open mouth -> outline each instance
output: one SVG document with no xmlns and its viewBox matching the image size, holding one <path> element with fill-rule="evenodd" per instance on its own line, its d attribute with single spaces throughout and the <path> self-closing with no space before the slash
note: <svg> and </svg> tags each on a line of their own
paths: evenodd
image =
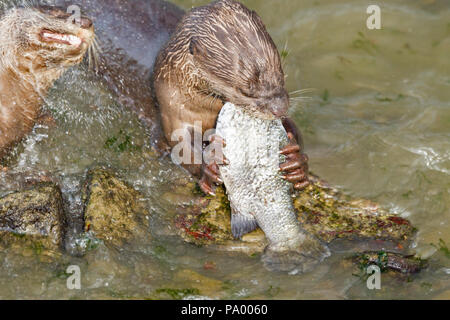
<svg viewBox="0 0 450 320">
<path fill-rule="evenodd" d="M 74 46 L 79 46 L 83 42 L 82 39 L 76 36 L 68 34 L 63 34 L 55 32 L 45 29 L 43 29 L 40 34 L 42 40 L 46 42 L 50 42 L 64 44 Z"/>
</svg>

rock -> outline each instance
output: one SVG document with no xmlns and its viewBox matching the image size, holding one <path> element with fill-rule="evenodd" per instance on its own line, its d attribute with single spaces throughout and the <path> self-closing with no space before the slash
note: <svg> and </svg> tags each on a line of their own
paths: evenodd
<svg viewBox="0 0 450 320">
<path fill-rule="evenodd" d="M 83 196 L 86 204 L 84 212 L 85 224 L 85 231 L 92 233 L 94 237 L 116 246 L 120 246 L 134 239 L 145 238 L 150 238 L 148 217 L 146 215 L 146 209 L 144 205 L 140 200 L 142 196 L 139 192 L 118 178 L 112 171 L 104 169 L 94 169 L 89 172 L 87 182 L 84 189 Z"/>
<path fill-rule="evenodd" d="M 307 189 L 294 195 L 294 205 L 297 211 L 300 222 L 306 230 L 328 244 L 336 250 L 360 252 L 366 251 L 391 250 L 395 252 L 402 252 L 406 250 L 416 231 L 409 221 L 397 216 L 390 214 L 371 201 L 350 199 L 328 185 L 317 177 L 312 175 L 311 184 Z M 215 197 L 196 195 L 192 204 L 180 207 L 175 223 L 179 233 L 184 240 L 197 245 L 213 247 L 220 250 L 244 252 L 248 254 L 261 253 L 267 245 L 264 233 L 259 229 L 245 236 L 239 241 L 232 238 L 230 223 L 230 207 L 228 198 L 223 187 L 217 187 Z"/>
<path fill-rule="evenodd" d="M 377 265 L 381 271 L 389 271 L 387 270 L 403 273 L 408 273 L 408 274 L 420 272 L 423 269 L 427 267 L 428 263 L 427 261 L 413 256 L 405 256 L 398 254 L 387 252 L 380 251 L 382 252 L 371 252 L 359 254 L 354 257 L 354 262 L 358 264 L 361 270 L 367 270 L 368 266 L 373 265 Z"/>
<path fill-rule="evenodd" d="M 401 251 L 408 243 L 414 235 L 416 230 L 409 221 L 395 215 L 390 214 L 379 207 L 376 203 L 363 199 L 351 199 L 343 195 L 316 177 L 313 177 L 313 184 L 303 192 L 297 193 L 294 202 L 300 221 L 306 230 L 328 243 L 338 240 L 348 240 L 352 241 L 363 240 L 365 241 L 374 240 L 385 245 L 390 242 Z"/>
<path fill-rule="evenodd" d="M 41 254 L 52 255 L 49 251 L 58 251 L 62 246 L 64 235 L 64 228 L 65 222 L 62 196 L 59 187 L 52 183 L 39 183 L 28 189 L 12 193 L 0 199 L 0 245 L 4 248 L 12 248 L 16 250 L 22 249 L 24 255 L 28 256 L 34 253 Z"/>
</svg>

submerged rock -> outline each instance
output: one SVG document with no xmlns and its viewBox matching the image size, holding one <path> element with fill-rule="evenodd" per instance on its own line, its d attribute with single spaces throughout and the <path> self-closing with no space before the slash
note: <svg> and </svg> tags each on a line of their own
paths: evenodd
<svg viewBox="0 0 450 320">
<path fill-rule="evenodd" d="M 377 265 L 381 271 L 385 271 L 390 270 L 403 273 L 416 273 L 418 272 L 427 266 L 427 261 L 413 256 L 404 256 L 399 254 L 381 251 L 382 252 L 370 252 L 359 254 L 354 257 L 354 261 L 359 265 L 360 269 L 365 271 L 369 265 Z"/>
<path fill-rule="evenodd" d="M 224 297 L 223 288 L 224 290 L 225 283 L 219 280 L 207 277 L 189 269 L 184 269 L 177 272 L 174 276 L 173 280 L 170 284 L 170 287 L 158 288 L 149 299 L 172 299 L 176 300 L 185 299 L 197 299 L 201 297 L 211 299 L 219 299 Z"/>
<path fill-rule="evenodd" d="M 46 183 L 39 183 L 28 189 L 12 193 L 0 199 L 0 246 L 4 248 L 10 247 L 22 250 L 25 255 L 36 253 L 40 254 L 49 251 L 58 251 L 62 246 L 64 235 L 64 226 L 65 222 L 63 205 L 63 201 L 60 188 L 56 184 L 44 182 Z"/>
<path fill-rule="evenodd" d="M 118 178 L 112 171 L 104 169 L 94 169 L 89 172 L 87 182 L 85 186 L 83 197 L 86 203 L 84 212 L 85 224 L 85 231 L 90 233 L 96 238 L 117 246 L 121 246 L 127 242 L 137 239 L 150 237 L 149 228 L 149 222 L 146 215 L 146 209 L 144 205 L 140 200 L 142 197 L 140 193 L 123 181 Z"/>
<path fill-rule="evenodd" d="M 416 231 L 409 221 L 395 215 L 390 214 L 371 201 L 361 199 L 357 200 L 346 197 L 317 177 L 312 175 L 311 184 L 307 189 L 294 195 L 294 203 L 298 216 L 299 221 L 306 230 L 329 245 L 334 251 L 358 252 L 388 250 L 394 252 L 405 253 Z M 261 253 L 267 245 L 267 241 L 263 232 L 259 229 L 246 235 L 240 241 L 232 238 L 230 222 L 230 207 L 228 198 L 223 187 L 217 187 L 215 198 L 210 196 L 205 197 L 198 192 L 191 205 L 180 207 L 175 223 L 180 236 L 186 241 L 197 245 L 214 247 L 219 250 L 244 252 L 248 254 Z"/>
</svg>

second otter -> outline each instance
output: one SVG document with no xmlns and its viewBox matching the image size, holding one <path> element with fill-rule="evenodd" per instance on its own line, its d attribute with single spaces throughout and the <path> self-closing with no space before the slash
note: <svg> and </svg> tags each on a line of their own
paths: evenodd
<svg viewBox="0 0 450 320">
<path fill-rule="evenodd" d="M 285 179 L 295 184 L 296 189 L 301 189 L 308 185 L 308 177 L 307 156 L 302 153 L 301 140 L 294 122 L 286 117 L 289 106 L 289 98 L 284 86 L 284 75 L 279 52 L 259 16 L 238 2 L 231 0 L 221 0 L 206 6 L 194 9 L 183 18 L 169 41 L 159 54 L 154 68 L 154 89 L 161 114 L 163 129 L 169 143 L 172 147 L 177 143 L 171 140 L 172 134 L 178 130 L 190 130 L 204 133 L 215 126 L 217 116 L 225 102 L 230 102 L 236 105 L 242 105 L 283 118 L 283 123 L 291 139 L 291 144 L 281 151 L 287 156 L 287 162 L 281 165 L 281 170 L 285 172 Z M 214 194 L 213 183 L 222 183 L 217 164 L 207 165 L 184 165 L 190 172 L 200 177 L 200 186 L 204 192 Z M 201 122 L 201 128 L 196 127 Z"/>
<path fill-rule="evenodd" d="M 94 33 L 92 22 L 88 19 L 83 17 L 76 23 L 68 19 L 70 15 L 58 9 L 50 7 L 24 7 L 22 8 L 14 8 L 5 13 L 0 20 L 0 159 L 5 155 L 6 151 L 30 132 L 34 124 L 40 115 L 42 102 L 48 90 L 67 68 L 81 62 L 87 50 L 93 41 Z"/>
</svg>

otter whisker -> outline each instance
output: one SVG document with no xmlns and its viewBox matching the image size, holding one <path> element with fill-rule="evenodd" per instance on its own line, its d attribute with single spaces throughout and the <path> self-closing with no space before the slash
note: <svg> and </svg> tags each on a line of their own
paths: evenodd
<svg viewBox="0 0 450 320">
<path fill-rule="evenodd" d="M 297 101 L 308 100 L 312 100 L 312 97 L 308 96 L 304 96 L 302 97 L 290 97 L 289 100 L 292 101 Z"/>
<path fill-rule="evenodd" d="M 94 36 L 92 41 L 93 43 L 94 49 L 100 53 L 102 53 L 103 52 L 98 40 L 99 39 L 95 36 Z"/>
<path fill-rule="evenodd" d="M 93 56 L 92 47 L 93 46 L 89 47 L 88 52 L 88 66 L 89 70 L 93 70 Z"/>
<path fill-rule="evenodd" d="M 92 51 L 92 55 L 94 66 L 93 70 L 97 71 L 98 70 L 99 62 L 99 56 L 98 52 L 100 51 L 101 53 L 101 49 L 98 44 L 95 37 L 94 37 L 90 50 Z"/>
<path fill-rule="evenodd" d="M 312 93 L 316 91 L 318 89 L 312 88 L 305 88 L 307 89 L 302 89 L 290 92 L 289 95 L 295 95 L 308 93 Z"/>
</svg>

